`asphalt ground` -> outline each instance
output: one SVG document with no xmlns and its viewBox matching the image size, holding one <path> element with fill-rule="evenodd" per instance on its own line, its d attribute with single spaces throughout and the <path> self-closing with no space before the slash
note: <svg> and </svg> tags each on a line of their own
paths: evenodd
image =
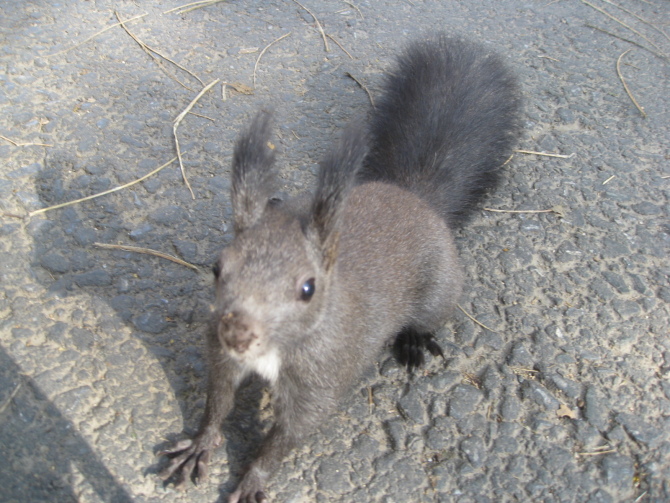
<svg viewBox="0 0 670 503">
<path fill-rule="evenodd" d="M 213 456 L 210 482 L 179 493 L 154 475 L 161 465 L 154 453 L 184 431 L 194 433 L 204 406 L 204 334 L 212 291 L 210 267 L 219 249 L 231 239 L 230 165 L 233 140 L 260 106 L 273 106 L 277 117 L 276 141 L 285 194 L 312 189 L 319 158 L 351 117 L 369 111 L 385 71 L 404 42 L 437 31 L 470 38 L 500 53 L 522 82 L 525 134 L 518 149 L 562 156 L 517 153 L 506 167 L 501 187 L 488 198 L 483 209 L 457 235 L 468 283 L 460 305 L 485 328 L 460 311 L 437 337 L 446 354 L 410 378 L 386 353 L 352 392 L 340 410 L 287 459 L 268 489 L 273 501 L 468 502 L 475 501 L 670 502 L 669 176 L 670 4 L 667 0 L 525 0 L 302 2 L 324 26 L 328 50 L 311 14 L 294 1 L 227 1 L 184 13 L 166 12 L 181 2 L 5 1 L 0 4 L 0 292 L 0 501 L 225 501 L 272 415 L 261 382 L 248 382 L 237 412 L 223 425 L 227 443 Z M 180 122 L 177 132 L 193 199 L 175 162 L 138 183 L 96 199 L 40 213 L 29 213 L 131 183 L 176 156 L 173 122 L 204 86 L 218 79 Z M 150 255 L 97 247 L 95 243 L 138 246 L 168 253 L 195 265 L 197 270 Z M 193 76 L 159 56 L 151 57 L 119 25 L 88 39 L 117 21 L 114 11 L 124 20 L 146 13 L 126 26 L 139 40 L 190 71 Z M 626 93 L 621 76 L 645 117 Z"/>
</svg>

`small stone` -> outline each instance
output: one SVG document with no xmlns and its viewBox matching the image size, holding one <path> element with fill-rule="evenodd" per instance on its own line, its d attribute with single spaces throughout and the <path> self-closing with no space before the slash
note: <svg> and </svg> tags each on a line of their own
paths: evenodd
<svg viewBox="0 0 670 503">
<path fill-rule="evenodd" d="M 599 489 L 592 493 L 589 497 L 586 503 L 613 503 L 613 499 L 611 495 L 602 489 Z"/>
<path fill-rule="evenodd" d="M 620 497 L 627 497 L 633 488 L 635 472 L 633 460 L 626 456 L 616 454 L 612 454 L 605 457 L 602 461 L 602 467 L 606 482 L 608 486 L 618 491 Z"/>
<path fill-rule="evenodd" d="M 42 267 L 55 274 L 62 274 L 70 271 L 71 266 L 70 262 L 67 258 L 62 255 L 58 253 L 51 253 L 42 257 L 40 264 Z"/>
<path fill-rule="evenodd" d="M 569 451 L 560 447 L 554 446 L 543 452 L 542 455 L 545 463 L 545 467 L 552 473 L 562 473 L 567 465 L 572 462 L 573 456 Z"/>
<path fill-rule="evenodd" d="M 614 298 L 615 294 L 608 284 L 600 278 L 595 278 L 592 282 L 590 286 L 591 290 L 603 301 L 608 301 Z"/>
<path fill-rule="evenodd" d="M 493 451 L 500 454 L 513 454 L 517 452 L 518 448 L 518 441 L 514 437 L 510 436 L 500 436 L 495 439 Z"/>
<path fill-rule="evenodd" d="M 452 390 L 448 410 L 448 414 L 452 417 L 459 419 L 473 412 L 483 398 L 483 393 L 473 386 L 463 384 L 459 384 Z"/>
<path fill-rule="evenodd" d="M 500 412 L 502 417 L 505 421 L 514 421 L 519 418 L 522 409 L 522 405 L 519 399 L 512 395 L 509 395 L 504 398 L 501 408 Z"/>
<path fill-rule="evenodd" d="M 351 485 L 349 478 L 350 467 L 342 460 L 330 458 L 322 461 L 315 474 L 317 485 L 320 490 L 328 491 L 340 494 L 347 492 Z"/>
<path fill-rule="evenodd" d="M 628 293 L 630 290 L 623 277 L 616 273 L 608 271 L 604 271 L 602 274 L 606 281 L 616 289 L 620 293 Z"/>
<path fill-rule="evenodd" d="M 561 391 L 567 396 L 574 399 L 578 398 L 581 395 L 582 387 L 580 383 L 572 381 L 563 377 L 557 373 L 550 373 L 545 376 L 546 381 L 554 386 Z"/>
<path fill-rule="evenodd" d="M 391 420 L 384 423 L 384 428 L 388 436 L 393 450 L 400 450 L 403 448 L 406 436 L 406 431 L 402 421 L 395 419 L 396 420 Z"/>
<path fill-rule="evenodd" d="M 106 286 L 111 285 L 112 279 L 108 272 L 102 269 L 98 269 L 96 270 L 76 275 L 74 278 L 75 283 L 80 287 L 89 286 Z"/>
<path fill-rule="evenodd" d="M 149 234 L 154 229 L 152 225 L 148 223 L 144 223 L 139 227 L 129 232 L 129 237 L 134 240 L 142 239 L 145 235 Z"/>
<path fill-rule="evenodd" d="M 657 215 L 661 213 L 661 209 L 656 205 L 650 202 L 643 202 L 632 205 L 631 207 L 636 213 L 647 216 L 652 215 Z"/>
<path fill-rule="evenodd" d="M 542 385 L 535 381 L 524 381 L 523 394 L 524 398 L 533 400 L 536 403 L 550 410 L 555 410 L 559 408 L 560 402 Z"/>
<path fill-rule="evenodd" d="M 442 371 L 429 378 L 430 385 L 436 390 L 443 392 L 447 391 L 453 384 L 461 380 L 462 378 L 461 374 L 457 372 L 449 371 Z"/>
<path fill-rule="evenodd" d="M 150 213 L 149 218 L 154 222 L 161 225 L 170 226 L 175 226 L 187 220 L 187 213 L 183 208 L 173 205 L 169 205 L 157 209 Z"/>
<path fill-rule="evenodd" d="M 584 398 L 585 402 L 584 413 L 586 420 L 601 431 L 604 431 L 607 427 L 609 422 L 608 418 L 609 414 L 609 410 L 603 405 L 603 402 L 599 394 L 594 387 L 589 387 L 586 392 Z"/>
<path fill-rule="evenodd" d="M 145 143 L 139 140 L 135 137 L 128 135 L 122 135 L 120 139 L 120 141 L 127 144 L 137 148 L 144 148 L 146 147 Z"/>
<path fill-rule="evenodd" d="M 67 324 L 59 321 L 50 327 L 47 332 L 47 338 L 53 341 L 62 346 L 65 344 L 66 340 L 65 334 L 67 330 L 68 326 Z"/>
<path fill-rule="evenodd" d="M 83 227 L 78 227 L 73 230 L 72 234 L 76 242 L 81 246 L 86 246 L 90 245 L 96 241 L 96 233 L 94 229 Z"/>
<path fill-rule="evenodd" d="M 494 332 L 487 330 L 483 330 L 482 334 L 477 337 L 475 344 L 475 348 L 487 347 L 493 350 L 499 350 L 503 347 L 504 343 L 502 337 L 498 334 Z"/>
<path fill-rule="evenodd" d="M 397 404 L 399 411 L 403 417 L 419 424 L 423 424 L 425 414 L 424 407 L 418 392 L 413 389 L 400 399 Z"/>
<path fill-rule="evenodd" d="M 637 441 L 654 449 L 657 446 L 661 439 L 663 431 L 655 428 L 648 424 L 637 416 L 633 414 L 625 413 L 620 413 L 615 418 L 617 422 L 623 425 L 627 433 Z"/>
<path fill-rule="evenodd" d="M 161 186 L 162 184 L 161 180 L 157 178 L 150 178 L 148 179 L 143 181 L 142 184 L 145 189 L 148 192 L 152 194 L 156 193 Z"/>
<path fill-rule="evenodd" d="M 110 304 L 119 314 L 120 317 L 125 321 L 129 321 L 132 316 L 132 311 L 133 307 L 135 307 L 137 303 L 135 298 L 129 295 L 122 294 L 116 296 L 111 299 Z"/>
<path fill-rule="evenodd" d="M 643 279 L 639 276 L 634 274 L 629 274 L 633 282 L 633 287 L 637 292 L 641 294 L 645 294 L 647 292 L 648 288 L 646 284 Z"/>
<path fill-rule="evenodd" d="M 450 447 L 454 439 L 448 432 L 448 430 L 438 423 L 431 427 L 426 434 L 426 445 L 430 450 L 440 452 Z M 443 417 L 438 419 L 444 419 Z"/>
<path fill-rule="evenodd" d="M 160 333 L 168 327 L 168 323 L 163 314 L 159 310 L 152 309 L 134 318 L 133 322 L 136 327 L 142 331 L 155 334 Z"/>
<path fill-rule="evenodd" d="M 515 342 L 512 350 L 508 359 L 508 365 L 515 367 L 533 368 L 534 362 L 532 357 L 522 342 Z"/>
<path fill-rule="evenodd" d="M 568 262 L 575 260 L 581 259 L 584 253 L 576 247 L 573 243 L 565 241 L 561 244 L 556 251 L 556 260 L 563 263 Z"/>
<path fill-rule="evenodd" d="M 174 240 L 173 243 L 174 246 L 184 260 L 191 262 L 195 262 L 197 259 L 197 244 L 189 241 L 179 240 Z"/>
<path fill-rule="evenodd" d="M 88 330 L 82 329 L 75 326 L 70 332 L 71 338 L 75 345 L 78 350 L 83 351 L 89 349 L 93 346 L 96 337 L 94 333 Z"/>
<path fill-rule="evenodd" d="M 4 224 L 0 225 L 0 236 L 7 236 L 14 233 L 14 232 L 20 228 L 18 224 Z"/>
<path fill-rule="evenodd" d="M 641 310 L 640 306 L 636 302 L 628 300 L 615 299 L 612 303 L 615 311 L 623 318 L 628 318 L 636 316 L 640 314 Z"/>
<path fill-rule="evenodd" d="M 630 255 L 630 249 L 627 243 L 624 241 L 617 240 L 613 238 L 604 238 L 603 241 L 603 245 L 601 251 L 604 257 L 615 258 L 615 257 L 626 256 Z"/>
<path fill-rule="evenodd" d="M 561 107 L 556 110 L 556 114 L 562 123 L 571 123 L 575 122 L 575 117 L 573 112 L 569 109 L 564 107 Z"/>
<path fill-rule="evenodd" d="M 470 463 L 474 468 L 478 468 L 482 466 L 486 459 L 486 449 L 483 440 L 479 437 L 473 437 L 464 439 L 459 446 L 461 450 L 465 455 Z"/>
<path fill-rule="evenodd" d="M 379 442 L 367 434 L 361 434 L 352 444 L 352 453 L 356 459 L 367 459 L 371 460 L 379 454 L 380 448 Z"/>
</svg>

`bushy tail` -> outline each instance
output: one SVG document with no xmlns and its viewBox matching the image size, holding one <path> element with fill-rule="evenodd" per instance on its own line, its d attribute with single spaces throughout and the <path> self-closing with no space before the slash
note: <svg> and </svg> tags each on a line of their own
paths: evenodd
<svg viewBox="0 0 670 503">
<path fill-rule="evenodd" d="M 427 41 L 415 42 L 399 57 L 396 66 L 386 80 L 383 94 L 372 114 L 371 129 L 371 151 L 359 176 L 360 181 L 386 181 L 406 188 L 429 201 L 451 225 L 459 224 L 484 194 L 496 184 L 499 170 L 509 156 L 520 132 L 520 96 L 515 80 L 499 59 L 479 46 L 457 39 L 439 36 Z"/>
</svg>

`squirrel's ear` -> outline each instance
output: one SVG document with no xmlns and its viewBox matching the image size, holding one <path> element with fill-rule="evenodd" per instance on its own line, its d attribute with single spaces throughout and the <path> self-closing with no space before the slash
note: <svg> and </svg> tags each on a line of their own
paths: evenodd
<svg viewBox="0 0 670 503">
<path fill-rule="evenodd" d="M 237 234 L 253 225 L 260 219 L 272 193 L 275 177 L 273 168 L 275 155 L 269 143 L 271 132 L 271 125 L 272 113 L 262 109 L 255 117 L 250 126 L 237 140 L 233 154 L 231 199 L 234 215 L 234 229 Z"/>
<path fill-rule="evenodd" d="M 367 136 L 364 128 L 358 124 L 352 124 L 346 128 L 337 146 L 331 150 L 321 162 L 316 192 L 312 204 L 310 228 L 316 233 L 317 244 L 322 251 L 325 269 L 329 269 L 333 264 L 335 260 L 339 235 L 338 225 L 348 194 L 354 183 L 357 174 L 367 153 Z"/>
</svg>

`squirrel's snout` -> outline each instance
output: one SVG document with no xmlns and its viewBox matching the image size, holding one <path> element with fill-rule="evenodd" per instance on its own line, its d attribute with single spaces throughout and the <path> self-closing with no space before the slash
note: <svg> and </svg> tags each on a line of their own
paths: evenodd
<svg viewBox="0 0 670 503">
<path fill-rule="evenodd" d="M 245 353 L 254 341 L 259 339 L 259 331 L 252 322 L 243 315 L 237 312 L 228 312 L 220 317 L 218 325 L 218 335 L 221 342 L 224 347 L 239 354 Z"/>
</svg>

